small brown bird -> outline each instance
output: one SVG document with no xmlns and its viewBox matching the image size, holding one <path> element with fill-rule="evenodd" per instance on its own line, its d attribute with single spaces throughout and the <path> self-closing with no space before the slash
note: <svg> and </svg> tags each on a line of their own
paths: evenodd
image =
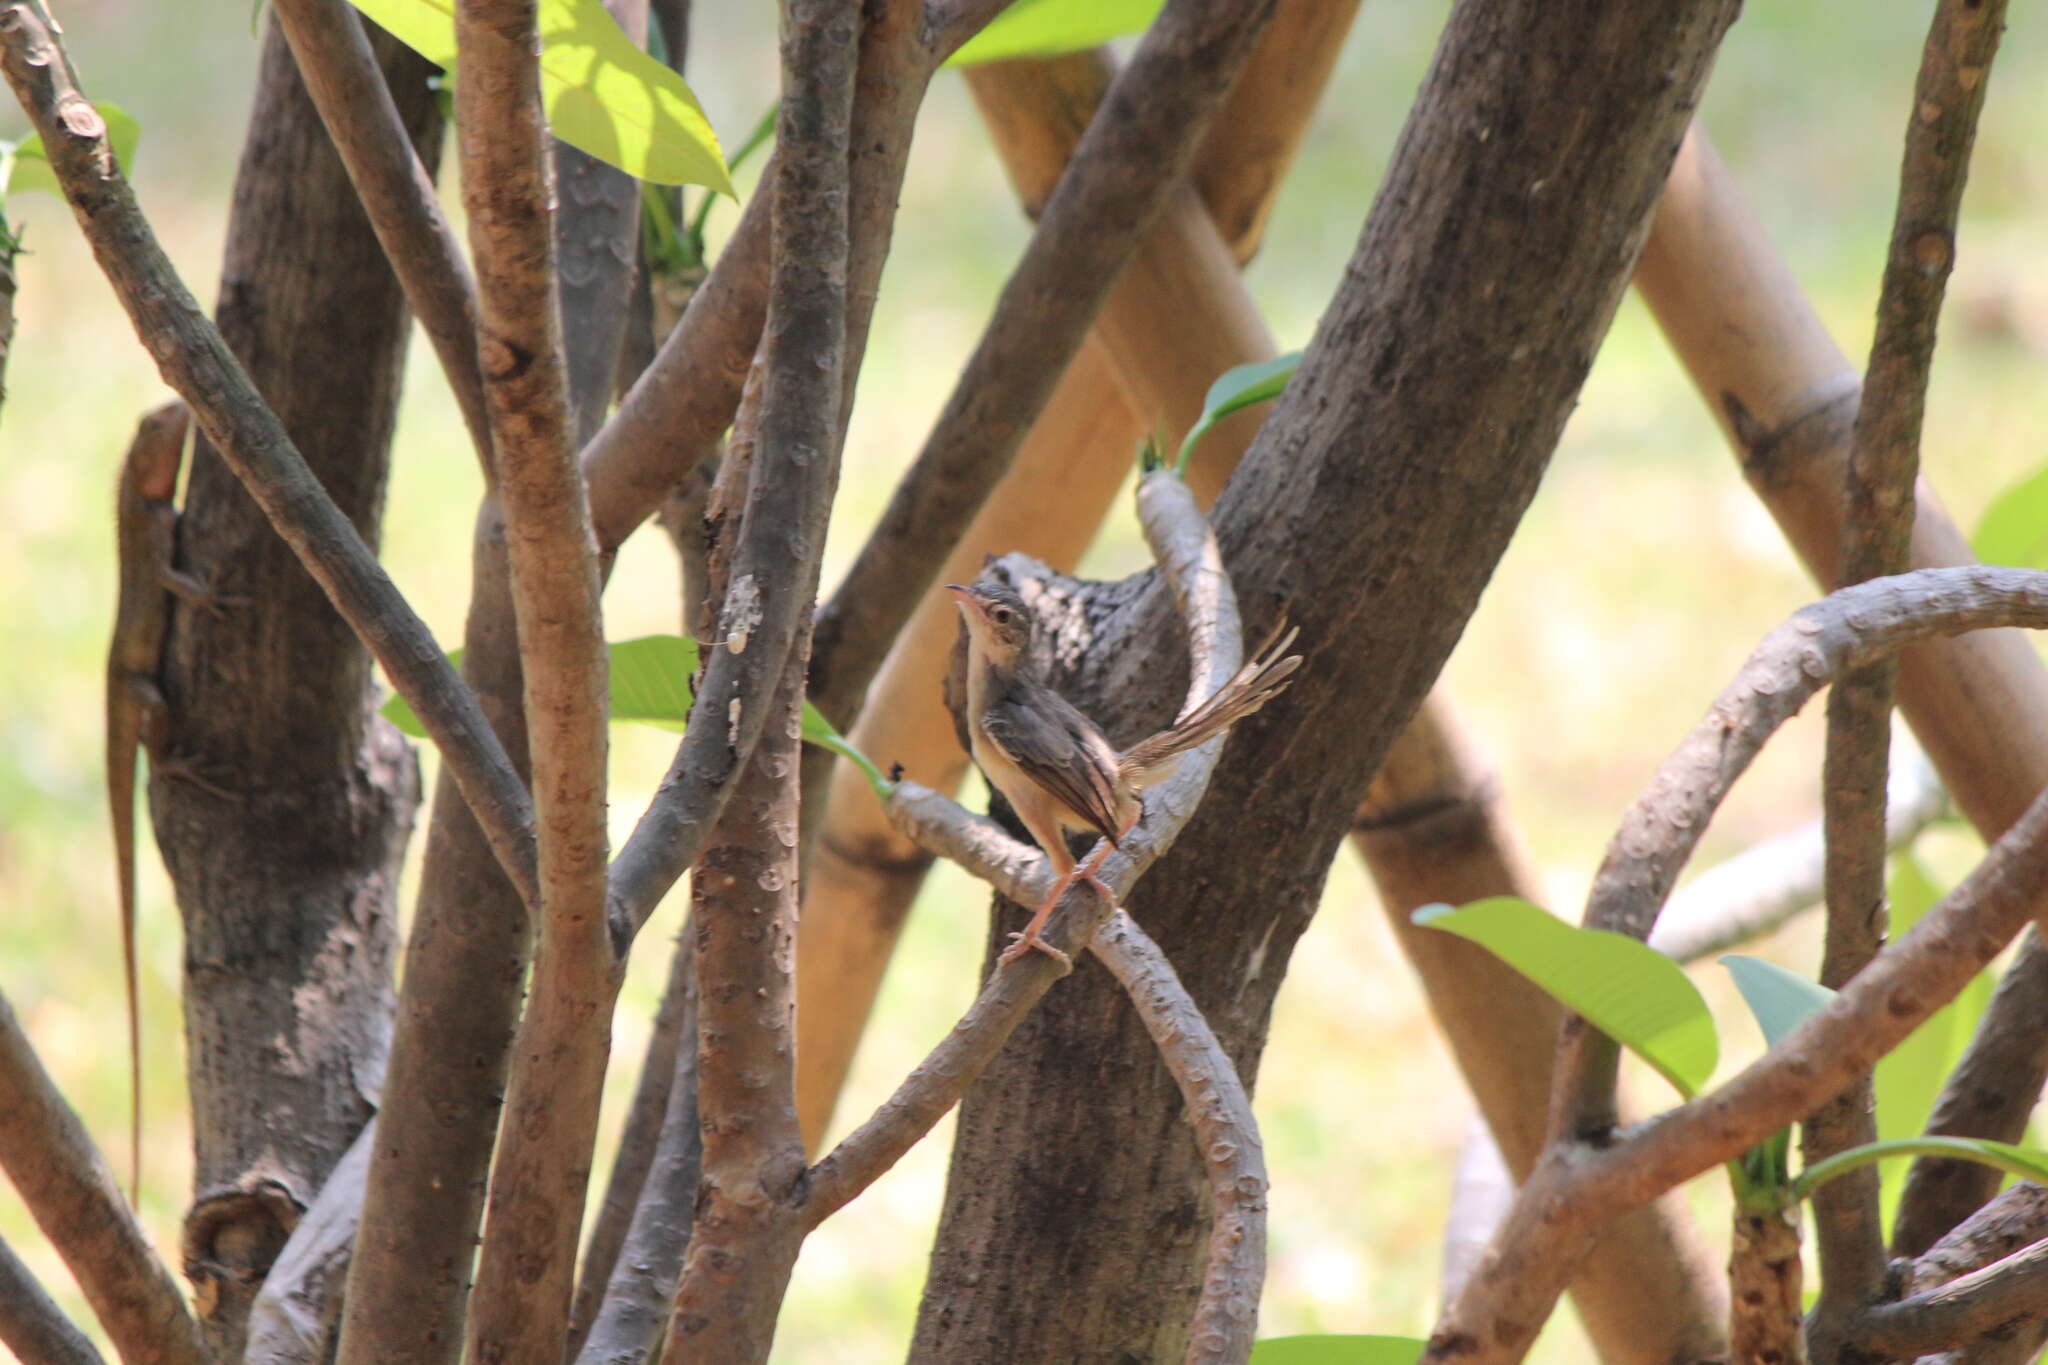
<svg viewBox="0 0 2048 1365">
<path fill-rule="evenodd" d="M 950 584 L 970 635 L 966 702 L 973 758 L 993 786 L 1000 790 L 1059 874 L 1052 891 L 1000 958 L 1007 964 L 1035 948 L 1071 966 L 1068 956 L 1038 937 L 1055 906 L 1076 879 L 1087 881 L 1113 904 L 1115 895 L 1095 874 L 1110 850 L 1136 825 L 1142 813 L 1141 791 L 1169 776 L 1183 754 L 1217 736 L 1282 691 L 1302 660 L 1298 655 L 1282 657 L 1298 632 L 1278 633 L 1229 682 L 1166 729 L 1118 753 L 1098 727 L 1039 677 L 1029 658 L 1033 615 L 1015 590 L 998 582 L 973 585 Z M 1090 831 L 1103 837 L 1085 863 L 1077 865 L 1066 843 L 1067 831 Z"/>
</svg>

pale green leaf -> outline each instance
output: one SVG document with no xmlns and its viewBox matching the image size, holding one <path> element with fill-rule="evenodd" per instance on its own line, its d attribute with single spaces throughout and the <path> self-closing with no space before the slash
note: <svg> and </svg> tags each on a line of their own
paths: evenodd
<svg viewBox="0 0 2048 1365">
<path fill-rule="evenodd" d="M 61 197 L 62 191 L 39 135 L 32 135 L 15 145 L 4 184 L 0 184 L 0 197 L 28 191 L 44 191 Z M 138 122 L 117 105 L 102 103 L 94 106 L 106 124 L 107 135 L 118 163 L 124 173 L 132 173 L 141 130 Z"/>
<path fill-rule="evenodd" d="M 1112 39 L 1146 29 L 1162 8 L 1165 0 L 1016 0 L 948 60 L 947 66 L 959 67 L 1022 57 L 1044 57 L 1095 47 Z"/>
<path fill-rule="evenodd" d="M 636 47 L 597 0 L 539 0 L 540 66 L 543 99 L 552 132 L 562 140 L 641 179 L 662 184 L 698 184 L 737 198 L 717 138 L 695 97 L 681 77 Z M 353 0 L 357 7 L 407 45 L 442 68 L 453 68 L 456 56 L 452 0 Z"/>
<path fill-rule="evenodd" d="M 1838 1153 L 1802 1172 L 1794 1183 L 1793 1192 L 1798 1199 L 1808 1198 L 1819 1186 L 1849 1171 L 1896 1157 L 1932 1157 L 1973 1161 L 2037 1183 L 2048 1183 L 2048 1152 L 1982 1139 L 1935 1136 L 1922 1136 L 1872 1143 Z"/>
<path fill-rule="evenodd" d="M 1485 947 L 1618 1043 L 1637 1053 L 1688 1098 L 1700 1092 L 1718 1062 L 1718 1038 L 1703 998 L 1680 967 L 1639 941 L 1620 934 L 1571 926 L 1520 898 L 1498 896 L 1455 909 L 1440 904 L 1415 911 L 1414 923 L 1455 933 Z"/>
<path fill-rule="evenodd" d="M 1769 1047 L 1774 1045 L 1834 998 L 1835 992 L 1771 962 L 1742 955 L 1729 955 L 1718 959 L 1729 971 L 1759 1025 Z"/>
<path fill-rule="evenodd" d="M 1415 1338 L 1383 1335 L 1302 1335 L 1264 1339 L 1255 1343 L 1250 1356 L 1251 1365 L 1416 1365 L 1428 1343 Z"/>
<path fill-rule="evenodd" d="M 699 651 L 695 642 L 677 635 L 655 635 L 607 644 L 610 721 L 645 724 L 679 733 L 686 728 L 692 697 L 691 681 L 698 666 Z M 890 785 L 873 763 L 839 733 L 807 700 L 802 719 L 802 739 L 842 755 L 860 767 L 879 797 L 886 798 Z M 426 739 L 425 729 L 402 696 L 392 695 L 382 712 L 403 734 Z M 463 652 L 459 649 L 449 652 L 450 665 L 459 668 Z"/>
<path fill-rule="evenodd" d="M 1971 545 L 1982 562 L 2040 569 L 2048 568 L 2048 464 L 2037 471 L 2013 485 L 1995 499 L 1980 520 Z"/>
<path fill-rule="evenodd" d="M 1297 369 L 1304 353 L 1296 350 L 1269 361 L 1238 366 L 1226 371 L 1213 382 L 1205 397 L 1203 410 L 1183 441 L 1176 464 L 1179 471 L 1184 475 L 1193 449 L 1200 439 L 1222 421 L 1245 408 L 1278 397 Z"/>
</svg>

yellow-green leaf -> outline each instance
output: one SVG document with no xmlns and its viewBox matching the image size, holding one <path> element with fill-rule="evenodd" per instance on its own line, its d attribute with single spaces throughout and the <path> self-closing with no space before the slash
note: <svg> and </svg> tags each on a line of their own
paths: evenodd
<svg viewBox="0 0 2048 1365">
<path fill-rule="evenodd" d="M 1091 48 L 1121 36 L 1146 29 L 1162 8 L 1165 0 L 1016 0 L 948 60 L 947 66 L 959 67 L 1023 57 L 1044 57 Z"/>
<path fill-rule="evenodd" d="M 543 98 L 552 132 L 562 140 L 641 179 L 659 184 L 698 184 L 737 198 L 719 143 L 694 94 L 680 76 L 637 48 L 597 0 L 539 0 L 540 68 Z M 352 0 L 361 11 L 431 62 L 452 69 L 456 58 L 452 0 Z"/>
<path fill-rule="evenodd" d="M 1417 1365 L 1427 1344 L 1422 1340 L 1406 1337 L 1379 1335 L 1301 1335 L 1266 1339 L 1255 1342 L 1250 1358 L 1251 1365 Z"/>
<path fill-rule="evenodd" d="M 1688 1098 L 1700 1092 L 1718 1063 L 1718 1037 L 1704 1000 L 1681 968 L 1640 941 L 1620 934 L 1571 926 L 1530 903 L 1512 896 L 1481 900 L 1455 910 L 1446 905 L 1427 906 L 1414 913 L 1414 923 L 1460 935 L 1486 948 L 1618 1043 L 1637 1053 Z"/>
</svg>

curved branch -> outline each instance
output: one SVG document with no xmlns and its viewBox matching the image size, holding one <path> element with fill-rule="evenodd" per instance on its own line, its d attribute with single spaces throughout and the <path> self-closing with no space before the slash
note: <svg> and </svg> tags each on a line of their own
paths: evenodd
<svg viewBox="0 0 2048 1365">
<path fill-rule="evenodd" d="M 811 1169 L 805 1217 L 815 1227 L 884 1173 L 943 1117 L 1063 971 L 1045 954 L 1033 954 L 997 968 L 966 1015 L 872 1116 Z M 1237 603 L 1212 533 L 1188 489 L 1170 474 L 1155 471 L 1139 484 L 1139 518 L 1149 544 L 1181 607 L 1188 631 L 1191 663 L 1190 703 L 1200 702 L 1228 681 L 1242 663 L 1242 632 Z M 938 794 L 908 782 L 897 785 L 889 801 L 890 817 L 906 835 L 957 861 L 1007 895 L 1028 901 L 1042 897 L 1053 881 L 1047 860 Z M 1141 822 L 1101 864 L 1101 876 L 1121 900 L 1145 869 L 1166 853 L 1201 800 L 1222 747 L 1220 738 L 1190 753 L 1170 779 L 1148 790 Z M 1092 940 L 1114 910 L 1084 883 L 1068 893 L 1043 937 L 1068 952 Z"/>
<path fill-rule="evenodd" d="M 1249 1098 L 1233 1064 L 1160 948 L 1120 909 L 1090 942 L 1090 948 L 1123 985 L 1181 1092 L 1209 1180 L 1213 1211 L 1202 1292 L 1189 1327 L 1187 1365 L 1241 1363 L 1249 1358 L 1264 1275 L 1267 1180 L 1259 1132 Z"/>
<path fill-rule="evenodd" d="M 2002 1260 L 1899 1302 L 1873 1306 L 1843 1325 L 1846 1333 L 1858 1344 L 1890 1356 L 1906 1358 L 1963 1345 L 1994 1330 L 2010 1327 L 2048 1315 L 2048 1238 Z"/>
<path fill-rule="evenodd" d="M 1691 733 L 1661 765 L 1624 819 L 1593 882 L 1584 925 L 1646 939 L 1663 902 L 1722 799 L 1771 734 L 1821 688 L 1838 676 L 1925 638 L 2002 625 L 2048 623 L 2048 573 L 1982 566 L 1916 571 L 1845 588 L 1796 613 L 1758 646 Z M 1553 1133 L 1603 1133 L 1614 1125 L 1614 1082 L 1618 1053 L 1613 1044 L 1575 1020 L 1567 1024 L 1553 1100 Z"/>
<path fill-rule="evenodd" d="M 185 1301 L 77 1116 L 46 1074 L 10 1003 L 0 995 L 0 1163 L 39 1226 L 66 1263 L 123 1360 L 138 1365 L 205 1365 L 209 1358 Z"/>
<path fill-rule="evenodd" d="M 343 1290 L 361 1219 L 370 1162 L 380 1122 L 374 1115 L 330 1173 L 319 1194 L 303 1214 L 264 1279 L 250 1310 L 245 1359 L 265 1365 L 320 1365 L 329 1360 L 339 1325 Z"/>
<path fill-rule="evenodd" d="M 350 522 L 335 506 L 160 248 L 106 142 L 104 123 L 81 94 L 57 38 L 29 4 L 14 3 L 0 11 L 0 64 L 37 130 L 88 242 L 167 383 L 185 399 L 203 431 L 422 721 L 489 840 L 493 852 L 529 906 L 536 901 L 532 811 L 525 788 L 473 696 Z"/>
</svg>

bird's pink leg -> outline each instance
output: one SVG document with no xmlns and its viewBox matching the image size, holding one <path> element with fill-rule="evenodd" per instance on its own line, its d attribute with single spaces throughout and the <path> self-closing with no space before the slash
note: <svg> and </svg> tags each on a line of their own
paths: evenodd
<svg viewBox="0 0 2048 1365">
<path fill-rule="evenodd" d="M 1115 893 L 1096 873 L 1114 845 L 1109 839 L 1100 839 L 1087 860 L 1063 873 L 1022 932 L 1012 935 L 1012 941 L 998 959 L 1006 964 L 1017 960 L 1034 949 L 1044 952 L 1071 970 L 1071 956 L 1041 939 L 1040 932 L 1060 900 L 1076 880 L 1084 881 L 1094 887 L 1111 907 L 1117 904 Z M 1142 815 L 1142 810 L 1130 818 L 1119 833 L 1117 842 L 1128 836 Z"/>
</svg>

